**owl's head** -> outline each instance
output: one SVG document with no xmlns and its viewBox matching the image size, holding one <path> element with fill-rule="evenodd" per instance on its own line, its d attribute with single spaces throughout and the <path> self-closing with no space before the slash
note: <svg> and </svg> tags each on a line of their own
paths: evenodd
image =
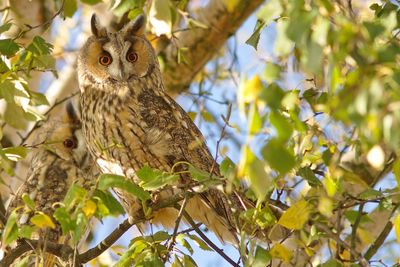
<svg viewBox="0 0 400 267">
<path fill-rule="evenodd" d="M 156 57 L 149 41 L 144 37 L 145 23 L 145 19 L 142 15 L 131 21 L 119 31 L 114 33 L 108 32 L 107 29 L 100 25 L 96 15 L 92 15 L 91 24 L 92 35 L 87 41 L 81 50 L 78 59 L 78 71 L 81 87 L 85 80 L 92 82 L 99 83 L 110 82 L 114 83 L 119 82 L 127 82 L 132 79 L 139 79 L 148 75 L 157 63 Z"/>
<path fill-rule="evenodd" d="M 79 116 L 72 103 L 70 101 L 66 106 L 65 112 L 61 120 L 48 121 L 37 135 L 36 142 L 41 145 L 37 148 L 45 153 L 51 152 L 55 156 L 64 160 L 72 162 L 79 168 L 87 168 L 90 160 L 90 156 L 86 146 L 85 139 L 83 135 L 81 122 Z M 39 150 L 38 153 L 42 153 Z"/>
</svg>

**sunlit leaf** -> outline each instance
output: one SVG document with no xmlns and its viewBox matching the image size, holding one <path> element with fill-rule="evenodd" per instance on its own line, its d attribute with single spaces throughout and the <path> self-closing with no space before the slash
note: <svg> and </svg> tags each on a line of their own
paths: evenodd
<svg viewBox="0 0 400 267">
<path fill-rule="evenodd" d="M 171 34 L 172 26 L 172 16 L 170 6 L 170 1 L 168 0 L 153 0 L 150 9 L 149 16 L 149 20 L 152 25 L 153 25 L 153 29 L 156 35 L 159 36 L 165 34 L 169 35 Z"/>
<path fill-rule="evenodd" d="M 288 264 L 293 256 L 292 251 L 287 248 L 284 246 L 278 243 L 271 248 L 269 252 L 272 257 L 273 258 L 277 258 L 282 260 L 284 262 Z"/>
<path fill-rule="evenodd" d="M 271 260 L 272 259 L 270 254 L 263 248 L 259 246 L 257 246 L 254 258 L 254 262 L 250 265 L 253 267 L 264 267 L 268 265 Z"/>
<path fill-rule="evenodd" d="M 90 218 L 92 216 L 93 216 L 97 209 L 97 207 L 96 203 L 92 200 L 87 200 L 82 208 L 82 210 L 87 217 Z"/>
<path fill-rule="evenodd" d="M 399 216 L 398 214 L 394 220 L 394 228 L 397 241 L 400 243 L 400 213 Z"/>
<path fill-rule="evenodd" d="M 144 201 L 150 199 L 150 194 L 140 187 L 129 180 L 123 176 L 108 174 L 104 174 L 99 177 L 98 188 L 102 190 L 105 190 L 109 188 L 117 188 L 122 189 L 132 194 L 137 197 L 141 200 Z"/>
<path fill-rule="evenodd" d="M 16 240 L 18 236 L 18 235 L 17 214 L 15 210 L 13 211 L 12 211 L 8 218 L 8 219 L 4 228 L 4 230 L 2 233 L 2 244 L 7 245 Z"/>
<path fill-rule="evenodd" d="M 308 202 L 304 200 L 300 200 L 292 205 L 289 209 L 285 211 L 277 223 L 289 229 L 297 230 L 302 229 L 305 223 L 306 223 L 309 218 L 310 210 L 310 206 Z"/>
<path fill-rule="evenodd" d="M 48 227 L 54 229 L 55 227 L 55 225 L 51 218 L 47 215 L 43 213 L 39 212 L 41 213 L 36 214 L 30 219 L 31 223 L 35 225 L 40 228 L 43 228 Z"/>
</svg>

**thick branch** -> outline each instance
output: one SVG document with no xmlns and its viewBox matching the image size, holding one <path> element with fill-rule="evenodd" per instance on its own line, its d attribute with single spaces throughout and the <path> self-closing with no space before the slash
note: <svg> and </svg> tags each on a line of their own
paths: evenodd
<svg viewBox="0 0 400 267">
<path fill-rule="evenodd" d="M 239 0 L 233 11 L 229 12 L 221 0 L 211 0 L 207 6 L 200 10 L 197 14 L 196 19 L 209 27 L 208 29 L 198 28 L 187 31 L 183 31 L 177 34 L 178 44 L 181 48 L 186 47 L 190 50 L 183 55 L 187 61 L 185 66 L 177 62 L 177 58 L 178 50 L 175 43 L 171 43 L 165 50 L 165 57 L 167 62 L 167 66 L 163 73 L 165 85 L 169 91 L 178 93 L 187 89 L 195 76 L 205 65 L 219 50 L 230 36 L 235 33 L 242 24 L 265 0 Z"/>
</svg>

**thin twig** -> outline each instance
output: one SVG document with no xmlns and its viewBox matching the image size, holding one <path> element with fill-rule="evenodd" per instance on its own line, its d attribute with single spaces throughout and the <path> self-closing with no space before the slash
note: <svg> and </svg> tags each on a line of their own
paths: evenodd
<svg viewBox="0 0 400 267">
<path fill-rule="evenodd" d="M 357 230 L 361 220 L 363 213 L 364 203 L 363 203 L 359 205 L 358 214 L 356 219 L 352 227 L 351 239 L 351 243 L 350 245 L 352 249 L 352 250 L 356 250 L 356 244 Z M 354 260 L 354 258 L 352 254 L 351 256 L 351 260 Z"/>
<path fill-rule="evenodd" d="M 175 244 L 175 242 L 178 230 L 183 214 L 183 212 L 186 207 L 186 206 L 188 199 L 189 198 L 185 197 L 182 204 L 180 209 L 179 212 L 178 216 L 175 222 L 175 226 L 172 237 L 167 249 L 169 251 L 171 251 Z"/>
<path fill-rule="evenodd" d="M 235 267 L 240 267 L 237 263 L 224 253 L 222 249 L 218 248 L 205 234 L 198 228 L 196 224 L 186 211 L 183 211 L 183 215 L 188 223 L 189 223 L 200 237 L 215 251 L 220 255 L 230 264 Z M 180 205 L 176 206 L 177 209 L 180 209 Z"/>
</svg>

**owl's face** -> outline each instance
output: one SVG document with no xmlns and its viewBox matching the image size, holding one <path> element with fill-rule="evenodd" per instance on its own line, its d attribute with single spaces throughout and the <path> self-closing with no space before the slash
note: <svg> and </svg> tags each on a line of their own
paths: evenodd
<svg viewBox="0 0 400 267">
<path fill-rule="evenodd" d="M 43 148 L 48 151 L 52 152 L 54 156 L 73 163 L 76 166 L 80 168 L 86 168 L 90 159 L 89 153 L 87 150 L 84 137 L 82 132 L 80 120 L 72 104 L 70 102 L 66 107 L 66 112 L 62 122 L 56 122 L 51 125 L 47 126 L 43 133 L 38 136 L 38 142 L 43 144 Z"/>
<path fill-rule="evenodd" d="M 143 16 L 139 16 L 136 20 L 129 23 L 121 30 L 115 33 L 111 33 L 99 25 L 94 14 L 91 21 L 91 25 L 93 36 L 90 37 L 80 52 L 78 63 L 78 71 L 81 84 L 84 77 L 92 82 L 102 83 L 105 82 L 128 82 L 132 79 L 136 79 L 144 77 L 149 74 L 156 63 L 156 59 L 150 43 L 143 36 L 145 21 Z"/>
</svg>

